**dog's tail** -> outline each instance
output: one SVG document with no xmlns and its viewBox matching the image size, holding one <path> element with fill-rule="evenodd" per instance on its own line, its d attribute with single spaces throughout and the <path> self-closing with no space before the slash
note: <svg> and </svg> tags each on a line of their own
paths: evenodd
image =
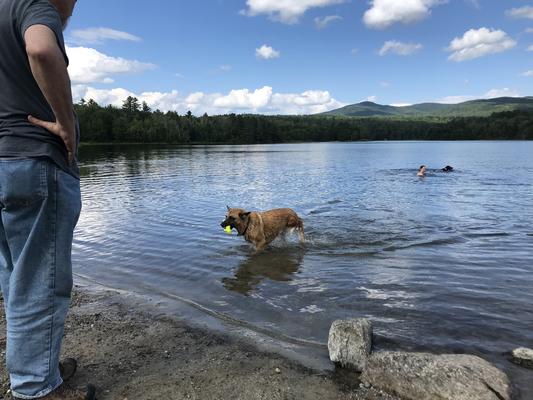
<svg viewBox="0 0 533 400">
<path fill-rule="evenodd" d="M 296 229 L 297 229 L 300 242 L 305 242 L 304 227 L 304 223 L 302 219 L 298 218 L 297 226 Z"/>
</svg>

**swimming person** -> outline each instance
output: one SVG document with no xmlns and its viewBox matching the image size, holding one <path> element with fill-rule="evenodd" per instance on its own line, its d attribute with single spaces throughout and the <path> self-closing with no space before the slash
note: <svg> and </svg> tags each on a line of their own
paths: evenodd
<svg viewBox="0 0 533 400">
<path fill-rule="evenodd" d="M 417 174 L 417 176 L 422 177 L 424 177 L 426 172 L 426 167 L 425 165 L 421 165 Z"/>
<path fill-rule="evenodd" d="M 445 167 L 441 169 L 441 171 L 446 172 L 451 172 L 455 169 L 452 166 L 449 165 L 445 166 Z"/>
</svg>

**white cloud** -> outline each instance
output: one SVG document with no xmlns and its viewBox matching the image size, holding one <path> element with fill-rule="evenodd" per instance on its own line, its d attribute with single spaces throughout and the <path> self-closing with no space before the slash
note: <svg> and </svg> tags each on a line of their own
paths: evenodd
<svg viewBox="0 0 533 400">
<path fill-rule="evenodd" d="M 488 99 L 502 97 L 521 97 L 521 95 L 517 90 L 506 88 L 502 88 L 504 89 L 492 89 L 485 94 L 484 98 Z"/>
<path fill-rule="evenodd" d="M 358 53 L 359 51 L 360 50 L 356 48 L 352 48 L 354 49 L 351 49 L 350 53 L 354 55 Z"/>
<path fill-rule="evenodd" d="M 280 93 L 272 95 L 271 108 L 270 114 L 314 114 L 328 111 L 348 105 L 333 99 L 328 91 L 313 90 L 309 90 L 299 94 Z"/>
<path fill-rule="evenodd" d="M 72 95 L 74 102 L 75 103 L 82 99 L 84 99 L 88 100 L 91 98 L 96 101 L 93 97 L 86 97 L 87 92 L 90 88 L 85 85 L 79 84 L 77 85 L 72 85 L 71 89 L 72 91 Z"/>
<path fill-rule="evenodd" d="M 95 101 L 101 105 L 108 105 L 110 104 L 118 107 L 122 106 L 124 100 L 129 96 L 134 96 L 136 95 L 132 92 L 122 88 L 116 88 L 108 90 L 102 89 L 97 89 L 83 85 L 77 85 L 73 87 L 73 98 L 75 102 L 76 102 L 83 98 L 87 100 L 91 99 Z"/>
<path fill-rule="evenodd" d="M 241 12 L 243 14 L 249 16 L 256 16 L 262 14 L 266 14 L 273 20 L 289 24 L 297 23 L 300 17 L 309 9 L 319 7 L 324 7 L 344 2 L 344 0 L 247 0 L 248 9 Z"/>
<path fill-rule="evenodd" d="M 533 77 L 533 70 L 529 70 L 525 72 L 521 75 L 524 76 L 529 77 Z"/>
<path fill-rule="evenodd" d="M 428 17 L 431 13 L 431 8 L 447 1 L 442 0 L 404 0 L 400 1 L 396 0 L 372 0 L 370 9 L 365 12 L 363 20 L 368 27 L 376 29 L 384 29 L 396 23 L 410 24 Z"/>
<path fill-rule="evenodd" d="M 533 7 L 531 6 L 523 6 L 525 7 L 515 8 L 506 11 L 506 14 L 511 17 L 518 18 L 522 18 L 533 19 Z"/>
<path fill-rule="evenodd" d="M 527 49 L 527 51 L 531 52 L 532 50 L 533 52 L 533 45 L 530 45 Z"/>
<path fill-rule="evenodd" d="M 335 21 L 344 19 L 341 16 L 337 15 L 329 15 L 331 16 L 326 16 L 321 18 L 317 17 L 314 19 L 315 25 L 318 29 L 323 29 L 327 27 L 330 24 Z"/>
<path fill-rule="evenodd" d="M 382 81 L 379 83 L 381 87 L 386 88 L 390 86 L 391 85 L 390 82 L 386 81 Z"/>
<path fill-rule="evenodd" d="M 268 105 L 271 100 L 273 92 L 271 87 L 266 86 L 251 92 L 248 89 L 232 90 L 228 95 L 219 97 L 213 102 L 213 105 L 218 108 L 236 110 L 246 110 L 256 112 L 260 109 L 262 109 Z"/>
<path fill-rule="evenodd" d="M 478 97 L 470 95 L 458 95 L 456 96 L 447 96 L 443 98 L 439 99 L 435 101 L 436 103 L 447 104 L 456 104 L 477 99 Z"/>
<path fill-rule="evenodd" d="M 374 95 L 367 97 L 365 101 L 374 102 L 375 104 L 378 100 L 378 97 Z"/>
<path fill-rule="evenodd" d="M 533 28 L 527 28 L 525 31 L 525 33 L 533 33 Z"/>
<path fill-rule="evenodd" d="M 311 114 L 323 112 L 342 107 L 346 105 L 333 98 L 328 91 L 310 90 L 300 93 L 274 93 L 272 87 L 266 86 L 255 90 L 243 89 L 231 90 L 228 94 L 195 92 L 183 96 L 176 90 L 169 92 L 146 92 L 137 94 L 122 88 L 117 88 L 109 90 L 97 89 L 84 85 L 77 85 L 73 87 L 73 99 L 78 102 L 81 98 L 92 99 L 101 105 L 111 104 L 118 107 L 122 106 L 123 101 L 129 96 L 137 97 L 141 102 L 145 101 L 153 109 L 158 109 L 162 111 L 175 111 L 183 114 L 190 110 L 196 115 L 200 115 L 206 112 L 212 115 L 229 113 L 233 112 L 271 114 Z"/>
<path fill-rule="evenodd" d="M 478 29 L 471 29 L 464 34 L 462 38 L 456 37 L 450 44 L 446 51 L 452 52 L 448 59 L 458 62 L 469 60 L 491 54 L 502 52 L 510 49 L 516 46 L 516 41 L 511 38 L 502 30 L 493 30 L 484 28 Z"/>
<path fill-rule="evenodd" d="M 93 28 L 89 28 L 81 30 L 75 30 L 71 32 L 71 38 L 68 39 L 77 44 L 99 44 L 107 40 L 119 40 L 132 41 L 136 42 L 141 41 L 141 38 L 126 32 L 115 30 L 110 28 L 98 27 Z"/>
<path fill-rule="evenodd" d="M 455 104 L 478 99 L 489 99 L 503 97 L 521 97 L 521 93 L 516 90 L 507 88 L 500 89 L 492 89 L 483 95 L 479 96 L 468 95 L 454 96 L 449 96 L 436 100 L 437 103 L 448 104 Z"/>
<path fill-rule="evenodd" d="M 412 103 L 393 103 L 389 105 L 392 105 L 390 106 L 399 107 L 405 107 L 413 105 Z"/>
<path fill-rule="evenodd" d="M 71 79 L 74 84 L 81 83 L 87 84 L 92 83 L 113 83 L 112 75 L 130 73 L 137 73 L 156 68 L 156 65 L 127 59 L 108 56 L 92 48 L 80 47 L 67 47 L 67 52 L 70 62 L 69 68 L 68 68 Z"/>
<path fill-rule="evenodd" d="M 389 41 L 385 42 L 379 52 L 379 56 L 384 56 L 390 53 L 405 56 L 413 54 L 420 50 L 423 46 L 421 44 L 411 43 L 403 43 L 398 41 Z"/>
<path fill-rule="evenodd" d="M 140 101 L 144 101 L 153 109 L 157 109 L 166 111 L 169 106 L 173 107 L 180 104 L 180 99 L 178 90 L 173 90 L 170 92 L 143 92 L 139 97 Z"/>
<path fill-rule="evenodd" d="M 271 59 L 279 58 L 280 56 L 280 52 L 267 45 L 264 45 L 259 48 L 256 49 L 256 56 L 257 58 L 266 60 Z"/>
</svg>

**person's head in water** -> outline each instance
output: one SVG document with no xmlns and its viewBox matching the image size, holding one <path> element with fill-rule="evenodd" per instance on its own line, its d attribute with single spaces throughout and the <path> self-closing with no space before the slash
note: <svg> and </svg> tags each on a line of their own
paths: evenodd
<svg viewBox="0 0 533 400">
<path fill-rule="evenodd" d="M 420 176 L 425 176 L 426 168 L 426 166 L 425 165 L 421 165 L 420 167 L 417 175 Z"/>
<path fill-rule="evenodd" d="M 52 5 L 56 8 L 60 16 L 63 26 L 63 30 L 67 27 L 69 19 L 72 15 L 77 0 L 49 0 Z"/>
<path fill-rule="evenodd" d="M 450 172 L 454 170 L 454 168 L 452 166 L 448 165 L 446 166 L 443 168 L 442 167 L 442 171 L 446 172 Z"/>
</svg>

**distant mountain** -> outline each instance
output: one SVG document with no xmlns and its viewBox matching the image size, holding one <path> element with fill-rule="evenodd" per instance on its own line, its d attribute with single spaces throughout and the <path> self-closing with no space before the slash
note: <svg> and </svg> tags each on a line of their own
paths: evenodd
<svg viewBox="0 0 533 400">
<path fill-rule="evenodd" d="M 476 100 L 455 104 L 425 103 L 402 107 L 382 105 L 367 101 L 352 105 L 347 106 L 334 110 L 320 114 L 321 115 L 357 117 L 405 117 L 409 118 L 426 117 L 437 117 L 441 118 L 460 117 L 488 116 L 495 112 L 511 111 L 524 109 L 533 111 L 533 97 L 511 98 L 511 96 L 491 99 Z"/>
</svg>

